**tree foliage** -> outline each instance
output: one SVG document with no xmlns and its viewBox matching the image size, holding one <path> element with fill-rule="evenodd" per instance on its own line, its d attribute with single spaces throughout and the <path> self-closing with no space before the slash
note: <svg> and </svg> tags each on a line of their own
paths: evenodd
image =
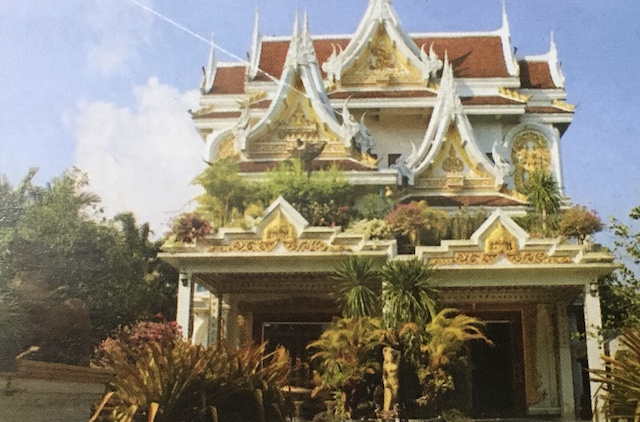
<svg viewBox="0 0 640 422">
<path fill-rule="evenodd" d="M 130 323 L 144 316 L 162 312 L 170 317 L 174 313 L 175 281 L 177 277 L 173 269 L 156 258 L 161 243 L 149 241 L 150 231 L 148 224 L 138 225 L 132 214 L 121 214 L 111 221 L 101 215 L 99 198 L 88 190 L 88 178 L 74 168 L 53 179 L 44 187 L 33 186 L 31 173 L 15 188 L 6 182 L 0 184 L 0 207 L 14 211 L 2 221 L 0 252 L 3 258 L 0 267 L 0 309 L 6 304 L 11 311 L 8 317 L 0 318 L 0 331 L 13 331 L 11 344 L 0 343 L 0 350 L 5 366 L 16 355 L 28 347 L 37 345 L 40 349 L 31 358 L 68 363 L 86 362 L 93 346 L 119 325 Z"/>
<path fill-rule="evenodd" d="M 640 220 L 640 206 L 633 208 L 630 214 L 631 224 L 626 224 L 614 218 L 610 228 L 615 236 L 614 243 L 616 255 L 619 261 L 620 267 L 610 275 L 600 280 L 600 294 L 601 298 L 604 328 L 619 331 L 626 328 L 640 327 L 640 277 L 638 271 L 640 264 L 640 229 L 637 224 Z"/>
<path fill-rule="evenodd" d="M 561 196 L 557 182 L 551 173 L 545 170 L 540 169 L 531 173 L 525 184 L 525 194 L 536 212 L 540 213 L 542 217 L 542 232 L 546 234 L 548 227 L 548 216 L 558 214 L 561 204 Z"/>
<path fill-rule="evenodd" d="M 580 244 L 585 240 L 586 236 L 602 231 L 603 225 L 597 212 L 588 210 L 585 206 L 574 206 L 564 211 L 560 216 L 558 223 L 558 229 L 563 236 L 571 238 L 576 238 Z"/>
<path fill-rule="evenodd" d="M 339 264 L 332 277 L 338 282 L 338 303 L 341 305 L 343 316 L 348 318 L 367 317 L 372 317 L 380 315 L 381 305 L 380 298 L 380 294 L 382 286 L 379 272 L 374 266 L 372 259 L 368 257 L 358 256 L 351 256 Z"/>
<path fill-rule="evenodd" d="M 211 163 L 194 181 L 194 183 L 201 185 L 206 193 L 197 198 L 200 204 L 200 209 L 204 216 L 208 217 L 219 227 L 227 226 L 232 220 L 234 216 L 238 214 L 242 215 L 246 206 L 251 202 L 253 187 L 242 178 L 239 174 L 239 167 L 236 161 L 230 158 L 224 158 Z"/>
<path fill-rule="evenodd" d="M 446 235 L 448 228 L 448 224 L 449 218 L 446 212 L 428 207 L 425 201 L 414 202 L 399 205 L 384 218 L 396 234 L 408 236 L 412 246 L 416 246 L 428 244 L 439 244 L 440 240 Z"/>
</svg>

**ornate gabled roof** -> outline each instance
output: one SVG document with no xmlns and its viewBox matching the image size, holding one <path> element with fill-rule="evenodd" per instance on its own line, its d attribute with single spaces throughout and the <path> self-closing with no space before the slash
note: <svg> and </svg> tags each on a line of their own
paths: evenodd
<svg viewBox="0 0 640 422">
<path fill-rule="evenodd" d="M 370 83 L 378 84 L 382 81 L 388 83 L 396 83 L 401 82 L 418 83 L 428 81 L 441 68 L 442 63 L 431 48 L 427 54 L 424 44 L 420 49 L 411 37 L 404 30 L 400 24 L 398 17 L 389 0 L 370 0 L 368 7 L 355 34 L 343 50 L 340 44 L 334 45 L 332 53 L 323 64 L 323 69 L 326 73 L 329 80 L 339 83 L 360 85 Z M 341 49 L 337 51 L 336 45 Z"/>
<path fill-rule="evenodd" d="M 284 66 L 284 70 L 279 82 L 278 88 L 265 114 L 254 126 L 250 127 L 248 118 L 242 119 L 236 128 L 236 146 L 249 159 L 287 159 L 298 149 L 313 144 L 322 145 L 320 159 L 351 158 L 355 156 L 351 147 L 351 133 L 337 119 L 334 111 L 331 107 L 325 89 L 309 31 L 306 15 L 301 31 L 297 16 L 294 26 L 293 36 L 288 49 Z M 248 107 L 244 115 L 250 114 Z"/>
<path fill-rule="evenodd" d="M 501 187 L 505 174 L 501 173 L 495 165 L 491 163 L 477 145 L 473 129 L 464 111 L 461 100 L 457 93 L 452 67 L 445 54 L 445 63 L 436 103 L 423 140 L 417 149 L 397 167 L 403 175 L 408 178 L 410 184 L 414 184 L 416 178 L 427 179 L 425 188 L 462 190 L 466 188 L 468 183 L 472 183 L 477 187 Z M 440 180 L 437 184 L 434 179 Z"/>
</svg>

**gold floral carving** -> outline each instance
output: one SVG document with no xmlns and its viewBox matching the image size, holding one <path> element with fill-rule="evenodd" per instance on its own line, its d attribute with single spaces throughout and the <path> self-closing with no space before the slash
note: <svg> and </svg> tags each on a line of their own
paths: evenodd
<svg viewBox="0 0 640 422">
<path fill-rule="evenodd" d="M 295 242 L 297 236 L 295 227 L 285 218 L 280 209 L 278 209 L 275 218 L 267 225 L 263 231 L 263 241 L 268 243 L 274 241 Z"/>
<path fill-rule="evenodd" d="M 485 241 L 484 248 L 485 254 L 490 255 L 497 255 L 504 254 L 509 256 L 518 254 L 519 250 L 517 239 L 499 222 L 497 225 L 486 239 Z"/>
<path fill-rule="evenodd" d="M 237 240 L 226 246 L 213 246 L 209 248 L 209 252 L 270 252 L 274 250 L 278 243 L 277 241 L 272 241 L 268 242 L 257 240 Z"/>
<path fill-rule="evenodd" d="M 444 171 L 449 172 L 454 172 L 461 173 L 464 169 L 464 163 L 456 154 L 455 148 L 452 145 L 449 149 L 448 156 L 443 162 L 442 167 Z"/>
<path fill-rule="evenodd" d="M 234 136 L 229 136 L 220 142 L 216 156 L 216 158 L 235 158 L 238 154 L 235 149 L 234 142 L 235 139 Z"/>
<path fill-rule="evenodd" d="M 341 81 L 343 85 L 397 84 L 403 83 L 416 84 L 421 84 L 423 81 L 421 73 L 415 66 L 411 65 L 410 60 L 400 54 L 395 44 L 389 36 L 383 24 L 380 24 L 376 32 L 369 42 L 367 48 L 359 57 L 351 68 L 346 70 Z"/>
<path fill-rule="evenodd" d="M 213 246 L 209 248 L 209 252 L 221 252 L 225 253 L 242 252 L 272 252 L 278 244 L 282 244 L 288 252 L 349 252 L 353 250 L 349 247 L 344 245 L 330 245 L 321 240 L 287 241 L 272 240 L 268 241 L 260 240 L 255 240 L 243 241 L 237 240 L 226 246 Z"/>
<path fill-rule="evenodd" d="M 524 192 L 526 181 L 531 173 L 537 170 L 542 170 L 551 171 L 551 155 L 547 140 L 539 132 L 531 130 L 525 130 L 516 136 L 513 141 L 511 155 L 512 161 L 515 165 L 514 181 L 517 191 Z"/>
<path fill-rule="evenodd" d="M 481 252 L 458 252 L 450 257 L 438 257 L 430 258 L 429 262 L 435 265 L 443 266 L 446 265 L 491 265 L 495 263 L 502 254 L 489 254 Z M 569 264 L 574 263 L 573 258 L 566 256 L 551 256 L 543 251 L 521 251 L 515 254 L 507 255 L 503 255 L 513 264 Z"/>
</svg>

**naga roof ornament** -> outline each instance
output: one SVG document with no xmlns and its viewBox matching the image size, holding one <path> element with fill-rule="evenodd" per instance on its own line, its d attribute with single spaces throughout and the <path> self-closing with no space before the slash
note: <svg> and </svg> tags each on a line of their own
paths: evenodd
<svg viewBox="0 0 640 422">
<path fill-rule="evenodd" d="M 211 42 L 211 47 L 208 61 L 207 66 L 202 68 L 203 73 L 203 77 L 200 89 L 202 94 L 208 94 L 212 90 L 214 83 L 217 70 L 217 62 L 215 54 L 215 46 L 214 37 L 212 33 Z"/>
<path fill-rule="evenodd" d="M 259 65 L 262 46 L 262 36 L 260 32 L 259 25 L 259 11 L 260 10 L 256 9 L 254 21 L 254 27 L 252 37 L 252 43 L 251 50 L 249 56 L 249 63 L 247 67 L 247 77 L 249 81 L 255 79 L 258 74 L 259 70 Z"/>
</svg>

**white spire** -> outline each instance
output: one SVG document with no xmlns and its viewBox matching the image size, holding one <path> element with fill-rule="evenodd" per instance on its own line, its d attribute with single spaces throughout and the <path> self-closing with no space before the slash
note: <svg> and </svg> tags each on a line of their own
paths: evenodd
<svg viewBox="0 0 640 422">
<path fill-rule="evenodd" d="M 261 52 L 262 42 L 262 36 L 259 29 L 259 10 L 257 7 L 256 9 L 254 21 L 254 27 L 252 37 L 252 43 L 249 60 L 249 65 L 247 69 L 247 75 L 249 80 L 255 79 L 258 73 L 259 69 L 259 64 Z"/>
<path fill-rule="evenodd" d="M 501 38 L 502 42 L 503 53 L 507 70 L 510 76 L 519 76 L 519 67 L 511 41 L 510 28 L 505 1 L 503 0 L 502 5 L 502 23 L 501 27 L 497 32 Z"/>
<path fill-rule="evenodd" d="M 200 89 L 202 94 L 207 94 L 212 90 L 214 82 L 217 69 L 217 63 L 215 55 L 215 47 L 214 36 L 212 33 L 211 42 L 211 46 L 209 58 L 207 66 L 202 68 L 203 72 L 203 78 Z"/>
<path fill-rule="evenodd" d="M 297 64 L 299 58 L 300 48 L 300 32 L 299 17 L 299 13 L 300 12 L 296 11 L 294 20 L 294 24 L 293 31 L 290 42 L 285 63 L 285 67 Z"/>
<path fill-rule="evenodd" d="M 550 33 L 550 49 L 548 55 L 548 59 L 551 76 L 554 83 L 557 87 L 564 88 L 565 82 L 565 78 L 563 73 L 561 69 L 561 63 L 558 56 L 557 45 L 556 46 L 553 30 Z"/>
<path fill-rule="evenodd" d="M 314 48 L 312 39 L 310 33 L 308 15 L 307 11 L 305 11 L 303 18 L 301 41 L 300 47 L 301 51 L 301 59 L 303 59 L 305 63 L 317 63 L 317 59 Z"/>
</svg>

